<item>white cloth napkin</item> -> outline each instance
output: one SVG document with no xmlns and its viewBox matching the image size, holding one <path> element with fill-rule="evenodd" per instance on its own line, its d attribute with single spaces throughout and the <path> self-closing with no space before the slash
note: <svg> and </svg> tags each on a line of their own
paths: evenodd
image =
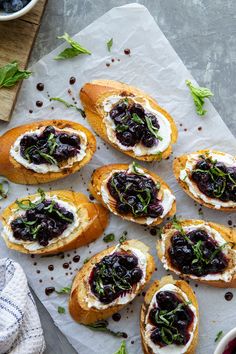
<svg viewBox="0 0 236 354">
<path fill-rule="evenodd" d="M 8 258 L 0 259 L 0 354 L 40 354 L 44 352 L 45 346 L 43 332 L 35 303 L 27 283 L 27 279 L 23 270 L 19 264 L 13 261 Z"/>
</svg>

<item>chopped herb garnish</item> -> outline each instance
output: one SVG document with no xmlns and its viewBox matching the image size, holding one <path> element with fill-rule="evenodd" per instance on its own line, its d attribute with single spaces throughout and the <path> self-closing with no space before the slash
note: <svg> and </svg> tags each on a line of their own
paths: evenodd
<svg viewBox="0 0 236 354">
<path fill-rule="evenodd" d="M 57 55 L 54 59 L 57 60 L 62 60 L 72 58 L 82 54 L 89 54 L 90 56 L 91 52 L 90 51 L 83 47 L 77 42 L 70 37 L 67 33 L 63 33 L 65 34 L 63 36 L 59 36 L 56 38 L 61 39 L 63 39 L 69 43 L 71 47 L 69 48 L 67 48 Z"/>
<path fill-rule="evenodd" d="M 123 340 L 119 349 L 113 354 L 128 354 L 126 347 L 126 342 Z"/>
<path fill-rule="evenodd" d="M 40 198 L 39 200 L 35 202 L 31 202 L 31 200 L 29 199 L 24 199 L 20 201 L 18 200 L 16 200 L 16 203 L 20 209 L 25 210 L 29 210 L 35 208 L 38 204 L 42 203 L 45 199 L 45 192 L 40 188 L 38 188 L 38 193 L 40 194 Z"/>
<path fill-rule="evenodd" d="M 52 97 L 51 96 L 50 101 L 57 101 L 62 103 L 68 108 L 74 108 L 81 113 L 82 117 L 85 117 L 85 111 L 78 107 L 74 104 L 70 103 L 66 101 L 61 98 L 57 97 Z"/>
<path fill-rule="evenodd" d="M 123 132 L 127 130 L 128 130 L 129 126 L 125 124 L 120 124 L 116 126 L 116 131 L 119 132 Z"/>
<path fill-rule="evenodd" d="M 159 137 L 158 131 L 159 133 L 159 129 L 154 126 L 150 118 L 146 115 L 145 118 L 147 125 L 147 126 L 149 130 L 152 134 L 153 135 L 159 140 L 162 141 L 163 139 L 160 135 Z"/>
<path fill-rule="evenodd" d="M 132 169 L 135 174 L 140 175 L 144 175 L 144 173 L 139 171 L 138 169 L 142 168 L 141 167 L 138 163 L 134 162 L 132 162 Z"/>
<path fill-rule="evenodd" d="M 218 332 L 215 338 L 215 342 L 216 342 L 222 337 L 223 333 L 222 329 L 221 331 Z"/>
<path fill-rule="evenodd" d="M 127 231 L 124 231 L 119 239 L 119 243 L 121 244 L 124 243 L 127 239 Z"/>
<path fill-rule="evenodd" d="M 115 236 L 114 233 L 109 233 L 111 234 L 108 234 L 103 237 L 103 241 L 107 243 L 111 242 L 115 240 Z"/>
<path fill-rule="evenodd" d="M 65 314 L 66 311 L 64 307 L 58 306 L 58 313 L 61 314 Z"/>
<path fill-rule="evenodd" d="M 135 113 L 133 113 L 132 116 L 132 120 L 137 123 L 140 124 L 144 124 L 144 121 Z"/>
<path fill-rule="evenodd" d="M 0 68 L 0 88 L 5 87 L 5 88 L 9 88 L 15 85 L 18 81 L 29 78 L 29 77 L 31 74 L 31 72 L 26 70 L 21 70 L 19 69 L 19 65 L 17 61 L 12 61 L 14 62 L 9 63 L 4 66 Z"/>
<path fill-rule="evenodd" d="M 90 259 L 90 257 L 86 257 L 88 258 L 84 259 L 83 263 L 86 264 Z"/>
<path fill-rule="evenodd" d="M 213 94 L 208 88 L 200 87 L 196 87 L 188 80 L 186 80 L 186 84 L 189 88 L 195 104 L 197 114 L 201 116 L 205 115 L 205 114 L 207 111 L 203 109 L 204 103 L 205 103 L 204 99 L 213 96 Z"/>
<path fill-rule="evenodd" d="M 112 38 L 108 41 L 106 42 L 108 43 L 106 43 L 108 51 L 110 52 L 113 44 L 113 38 Z"/>
<path fill-rule="evenodd" d="M 104 320 L 99 321 L 95 322 L 97 323 L 85 325 L 87 327 L 91 329 L 91 330 L 103 332 L 110 334 L 117 337 L 123 337 L 123 332 L 115 332 L 108 328 L 108 321 Z"/>
<path fill-rule="evenodd" d="M 56 293 L 59 294 L 69 294 L 71 290 L 71 287 L 65 287 L 59 290 L 56 290 Z"/>
<path fill-rule="evenodd" d="M 5 179 L 1 177 L 0 178 L 0 200 L 7 198 L 8 193 L 9 189 L 9 182 Z"/>
</svg>

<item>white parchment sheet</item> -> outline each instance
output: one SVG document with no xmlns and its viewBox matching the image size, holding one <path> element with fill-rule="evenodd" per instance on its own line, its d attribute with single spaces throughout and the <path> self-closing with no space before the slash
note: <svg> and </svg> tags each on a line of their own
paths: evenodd
<svg viewBox="0 0 236 354">
<path fill-rule="evenodd" d="M 206 103 L 207 114 L 204 118 L 197 116 L 189 91 L 185 84 L 186 79 L 194 80 L 159 28 L 146 8 L 137 3 L 113 9 L 87 27 L 75 36 L 76 40 L 92 51 L 92 56 L 81 56 L 70 60 L 56 61 L 52 58 L 67 46 L 63 44 L 32 67 L 33 74 L 31 78 L 24 81 L 12 120 L 9 125 L 1 125 L 2 132 L 14 126 L 43 119 L 69 119 L 89 126 L 75 109 L 66 109 L 60 102 L 50 102 L 48 96 L 60 97 L 72 102 L 68 89 L 72 89 L 72 95 L 77 97 L 79 89 L 85 82 L 95 79 L 110 79 L 119 80 L 139 87 L 154 97 L 175 119 L 179 130 L 179 137 L 171 159 L 158 163 L 145 164 L 148 168 L 157 173 L 169 183 L 177 198 L 177 215 L 188 218 L 199 218 L 198 210 L 200 206 L 195 204 L 179 187 L 173 176 L 172 169 L 173 156 L 203 148 L 214 148 L 236 154 L 236 141 L 210 102 Z M 74 322 L 68 313 L 67 306 L 68 296 L 54 293 L 49 296 L 45 296 L 45 288 L 52 285 L 58 289 L 70 285 L 77 269 L 83 265 L 83 260 L 107 247 L 101 238 L 88 247 L 83 247 L 75 251 L 82 257 L 79 263 L 73 263 L 74 251 L 66 252 L 64 260 L 59 257 L 35 258 L 7 250 L 4 243 L 0 240 L 0 257 L 8 256 L 20 262 L 27 274 L 30 283 L 37 295 L 50 313 L 56 324 L 80 354 L 113 354 L 120 345 L 121 339 L 105 334 L 93 331 Z M 232 301 L 228 302 L 224 299 L 225 289 L 218 289 L 192 283 L 198 299 L 200 308 L 200 335 L 197 353 L 212 354 L 215 346 L 214 339 L 219 330 L 226 332 L 236 325 L 236 291 Z M 87 193 L 87 184 L 93 169 L 107 163 L 130 163 L 131 159 L 103 143 L 97 136 L 98 149 L 92 161 L 78 173 L 65 179 L 43 186 L 44 190 L 55 189 L 71 189 Z M 143 295 L 137 298 L 121 312 L 122 319 L 117 323 L 110 319 L 109 324 L 112 329 L 128 332 L 127 346 L 129 354 L 142 354 L 139 332 L 139 313 Z M 124 229 L 128 231 L 128 238 L 137 238 L 150 246 L 158 268 L 154 274 L 153 280 L 166 274 L 157 258 L 155 250 L 156 237 L 143 227 L 123 221 L 119 218 L 112 215 L 106 233 L 114 232 L 117 241 Z M 11 184 L 9 198 L 0 204 L 2 209 L 18 197 L 36 192 L 37 186 L 29 187 Z M 235 216 L 203 208 L 203 219 L 226 224 L 230 220 L 236 223 Z M 113 37 L 114 43 L 110 54 L 106 47 L 106 42 Z M 44 83 L 45 90 L 40 92 L 35 89 L 38 82 Z M 68 79 L 74 75 L 78 81 L 70 87 Z M 65 306 L 66 314 L 58 314 L 57 310 L 58 306 Z M 43 100 L 43 107 L 38 109 L 35 105 L 35 100 Z M 124 48 L 130 48 L 131 53 L 130 57 L 124 54 Z M 70 261 L 70 269 L 63 269 L 62 264 Z M 50 264 L 54 265 L 54 271 L 47 270 Z M 112 63 L 108 68 L 105 63 Z M 31 108 L 33 113 L 28 113 Z"/>
</svg>

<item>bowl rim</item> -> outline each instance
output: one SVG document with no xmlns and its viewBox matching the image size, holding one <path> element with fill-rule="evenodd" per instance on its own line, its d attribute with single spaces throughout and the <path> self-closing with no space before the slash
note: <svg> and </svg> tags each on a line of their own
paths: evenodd
<svg viewBox="0 0 236 354">
<path fill-rule="evenodd" d="M 236 327 L 235 327 L 229 331 L 229 332 L 225 334 L 218 344 L 214 352 L 214 354 L 222 354 L 227 345 L 230 341 L 236 337 Z"/>
<path fill-rule="evenodd" d="M 30 2 L 24 7 L 20 10 L 16 12 L 10 13 L 6 13 L 3 15 L 2 16 L 0 11 L 0 21 L 9 21 L 20 17 L 24 15 L 34 7 L 39 0 L 30 0 Z"/>
</svg>

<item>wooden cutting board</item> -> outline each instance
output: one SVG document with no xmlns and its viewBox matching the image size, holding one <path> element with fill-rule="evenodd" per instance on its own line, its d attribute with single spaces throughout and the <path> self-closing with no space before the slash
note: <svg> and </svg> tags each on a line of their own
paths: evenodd
<svg viewBox="0 0 236 354">
<path fill-rule="evenodd" d="M 4 22 L 0 22 L 0 67 L 1 67 L 14 60 L 18 60 L 20 68 L 26 68 L 28 63 L 29 58 L 40 24 L 43 13 L 47 0 L 39 0 L 32 10 L 22 17 L 15 20 Z M 5 121 L 9 121 L 17 98 L 21 83 L 19 83 L 10 89 L 0 88 L 0 120 Z"/>
</svg>

